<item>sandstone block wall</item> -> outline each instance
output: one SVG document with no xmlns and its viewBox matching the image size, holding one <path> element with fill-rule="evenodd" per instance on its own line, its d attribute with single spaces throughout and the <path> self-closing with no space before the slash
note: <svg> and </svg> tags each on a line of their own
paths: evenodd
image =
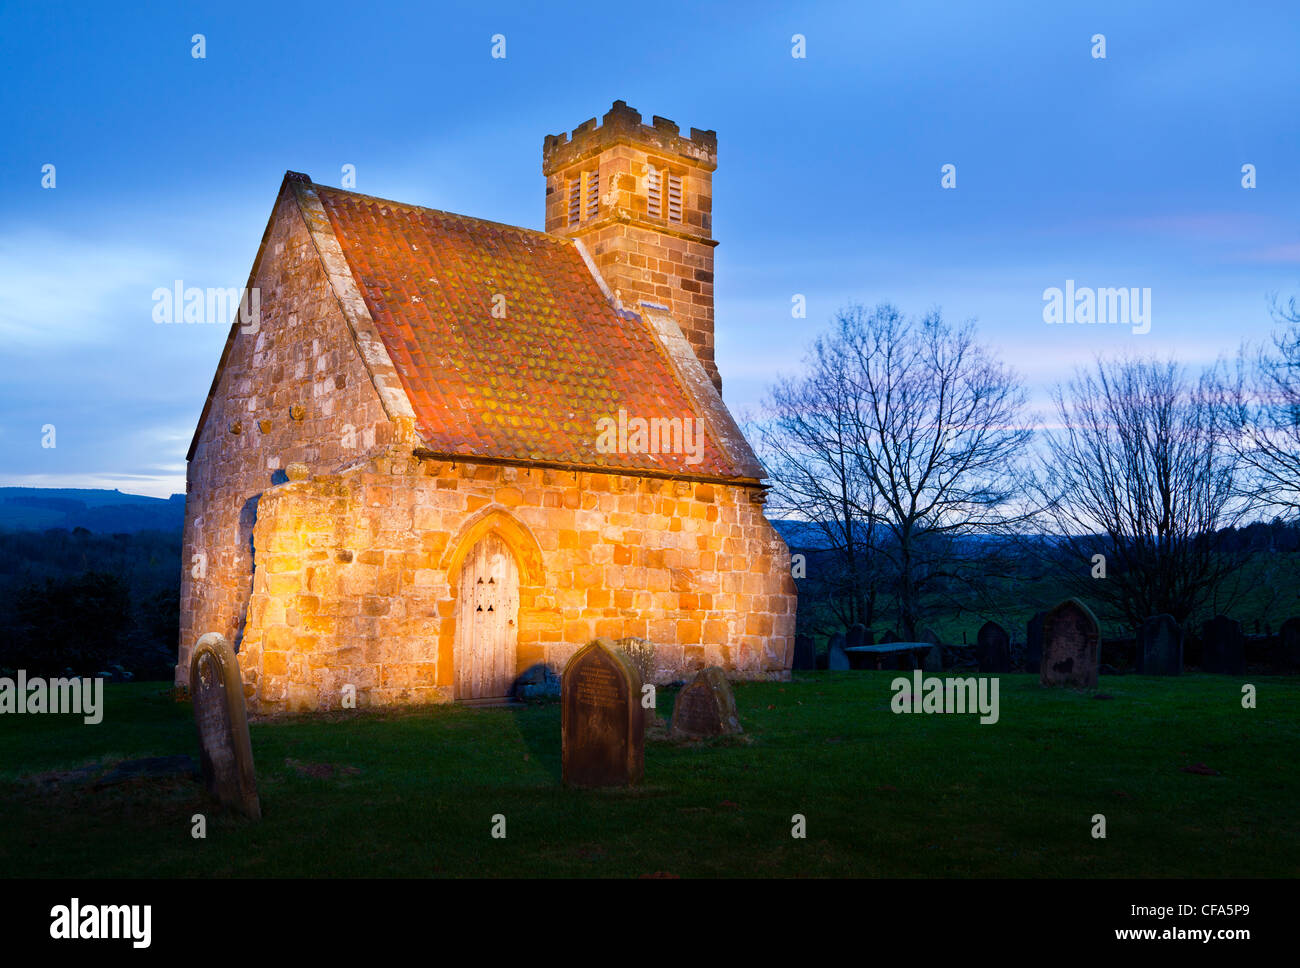
<svg viewBox="0 0 1300 968">
<path fill-rule="evenodd" d="M 260 712 L 338 708 L 344 685 L 355 686 L 359 706 L 453 700 L 459 565 L 477 540 L 490 531 L 500 535 L 516 557 L 520 574 L 517 671 L 545 662 L 557 673 L 575 650 L 597 636 L 649 638 L 657 647 L 656 680 L 668 681 L 716 663 L 734 678 L 782 677 L 788 672 L 793 645 L 795 597 L 787 547 L 763 516 L 753 488 L 496 465 L 419 461 L 397 446 L 361 466 L 336 474 L 278 484 L 261 496 L 254 538 L 256 566 L 241 659 L 248 701 Z"/>
<path fill-rule="evenodd" d="M 176 675 L 178 685 L 188 682 L 189 651 L 202 633 L 221 632 L 238 650 L 253 576 L 252 535 L 259 495 L 282 478 L 285 464 L 300 460 L 312 466 L 337 466 L 354 456 L 359 460 L 392 442 L 394 432 L 348 330 L 291 191 L 279 197 L 250 287 L 260 288 L 261 311 L 256 332 L 236 332 L 189 463 L 182 566 L 180 647 Z"/>
</svg>

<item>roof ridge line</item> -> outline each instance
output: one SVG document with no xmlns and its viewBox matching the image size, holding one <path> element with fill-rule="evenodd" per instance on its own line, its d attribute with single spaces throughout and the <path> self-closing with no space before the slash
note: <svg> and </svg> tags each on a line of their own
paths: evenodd
<svg viewBox="0 0 1300 968">
<path fill-rule="evenodd" d="M 328 185 L 321 185 L 308 179 L 307 184 L 314 189 L 322 189 L 338 194 L 346 195 L 407 209 L 413 209 L 434 214 L 485 224 L 498 226 L 541 238 L 561 244 L 571 243 L 577 240 L 552 234 L 545 231 L 459 213 L 367 194 L 347 189 L 338 188 Z"/>
</svg>

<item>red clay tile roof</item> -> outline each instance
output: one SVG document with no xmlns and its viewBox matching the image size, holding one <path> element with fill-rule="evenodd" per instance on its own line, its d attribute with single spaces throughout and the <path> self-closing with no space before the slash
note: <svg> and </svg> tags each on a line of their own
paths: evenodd
<svg viewBox="0 0 1300 968">
<path fill-rule="evenodd" d="M 702 462 L 687 463 L 685 454 L 602 453 L 597 450 L 597 419 L 626 412 L 629 418 L 702 418 L 664 349 L 645 322 L 621 315 L 604 295 L 575 245 L 569 240 L 539 232 L 314 185 L 352 273 L 414 409 L 419 432 L 429 450 L 446 454 L 736 479 L 753 478 L 724 451 L 707 421 Z M 492 315 L 496 294 L 504 296 L 504 319 Z"/>
</svg>

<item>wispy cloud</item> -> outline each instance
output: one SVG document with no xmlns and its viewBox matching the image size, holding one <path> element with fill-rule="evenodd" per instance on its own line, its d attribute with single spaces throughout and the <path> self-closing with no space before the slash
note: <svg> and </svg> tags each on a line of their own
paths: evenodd
<svg viewBox="0 0 1300 968">
<path fill-rule="evenodd" d="M 1232 261 L 1257 264 L 1280 264 L 1285 265 L 1300 264 L 1300 242 L 1291 242 L 1245 251 L 1230 257 Z"/>
<path fill-rule="evenodd" d="M 41 230 L 0 235 L 0 336 L 10 347 L 36 349 L 82 343 L 104 343 L 115 337 L 115 321 L 135 315 L 146 321 L 151 308 L 150 295 L 159 279 L 166 278 L 167 255 L 114 240 L 91 239 Z"/>
</svg>

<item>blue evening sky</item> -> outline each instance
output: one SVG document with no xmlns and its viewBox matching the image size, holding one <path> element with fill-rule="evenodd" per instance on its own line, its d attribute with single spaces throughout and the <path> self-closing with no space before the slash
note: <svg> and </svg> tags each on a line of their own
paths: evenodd
<svg viewBox="0 0 1300 968">
<path fill-rule="evenodd" d="M 356 165 L 357 191 L 540 229 L 543 211 L 542 138 L 604 113 L 613 100 L 719 134 L 714 189 L 718 357 L 728 402 L 739 415 L 753 409 L 776 374 L 795 370 L 809 341 L 847 301 L 892 301 L 911 314 L 938 305 L 951 319 L 977 318 L 983 338 L 1022 373 L 1039 408 L 1052 384 L 1097 353 L 1158 352 L 1200 365 L 1269 333 L 1268 294 L 1300 295 L 1300 6 L 1280 3 L 1001 2 L 522 4 L 249 3 L 69 4 L 3 1 L 0 24 L 0 484 L 106 487 L 162 496 L 183 490 L 184 456 L 227 333 L 225 325 L 155 325 L 151 293 L 160 286 L 243 286 L 285 169 L 338 185 L 343 164 Z M 1079 286 L 1151 288 L 1151 329 L 1045 325 L 1042 291 L 1070 279 Z M 807 319 L 791 319 L 791 296 L 807 296 Z M 942 165 L 956 165 L 957 188 L 940 187 Z M 1256 165 L 1258 188 L 1242 188 L 1242 165 Z M 492 35 L 506 35 L 506 58 L 491 58 Z M 206 59 L 191 57 L 193 34 L 206 35 Z M 1106 59 L 1091 57 L 1093 34 L 1106 35 Z M 806 36 L 806 59 L 791 57 L 793 34 Z M 41 187 L 45 164 L 56 165 L 56 188 Z M 57 447 L 40 446 L 46 424 L 55 425 Z"/>
</svg>

